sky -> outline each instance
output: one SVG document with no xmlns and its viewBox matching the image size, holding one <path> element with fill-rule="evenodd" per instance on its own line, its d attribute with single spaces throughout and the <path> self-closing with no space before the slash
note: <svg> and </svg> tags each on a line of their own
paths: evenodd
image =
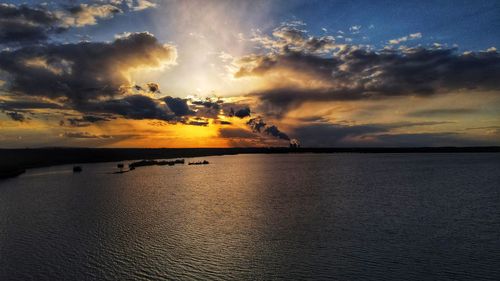
<svg viewBox="0 0 500 281">
<path fill-rule="evenodd" d="M 220 147 L 287 146 L 292 141 L 308 147 L 362 147 L 475 146 L 500 145 L 500 26 L 500 1 L 321 1 L 317 0 L 259 1 L 191 0 L 179 1 L 129 0 L 98 0 L 94 1 L 8 1 L 0 3 L 0 148 L 42 147 Z"/>
</svg>

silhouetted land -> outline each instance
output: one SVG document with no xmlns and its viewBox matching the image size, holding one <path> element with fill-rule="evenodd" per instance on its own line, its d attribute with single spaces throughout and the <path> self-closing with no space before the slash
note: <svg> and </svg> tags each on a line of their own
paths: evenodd
<svg viewBox="0 0 500 281">
<path fill-rule="evenodd" d="M 39 167 L 55 165 L 79 163 L 105 162 L 129 160 L 150 159 L 165 159 L 191 157 L 198 157 L 222 155 L 247 154 L 258 154 L 303 153 L 456 153 L 479 152 L 500 152 L 500 147 L 437 147 L 393 148 L 297 148 L 274 147 L 272 148 L 209 148 L 151 149 L 129 148 L 125 149 L 111 148 L 49 148 L 27 149 L 0 149 L 0 178 L 4 177 L 15 176 L 25 169 Z"/>
</svg>

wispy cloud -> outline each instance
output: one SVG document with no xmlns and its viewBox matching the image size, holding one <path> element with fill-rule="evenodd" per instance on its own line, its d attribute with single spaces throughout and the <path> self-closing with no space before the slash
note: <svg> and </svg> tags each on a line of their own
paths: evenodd
<svg viewBox="0 0 500 281">
<path fill-rule="evenodd" d="M 410 40 L 414 40 L 422 38 L 422 33 L 418 32 L 416 33 L 410 34 L 406 36 L 401 37 L 396 39 L 393 39 L 389 40 L 389 44 L 394 45 L 401 44 L 399 43 L 405 42 Z"/>
</svg>

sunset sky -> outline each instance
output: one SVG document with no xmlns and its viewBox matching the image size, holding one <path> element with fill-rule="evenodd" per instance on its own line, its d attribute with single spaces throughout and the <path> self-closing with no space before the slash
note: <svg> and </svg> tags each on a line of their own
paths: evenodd
<svg viewBox="0 0 500 281">
<path fill-rule="evenodd" d="M 101 147 L 205 147 L 286 146 L 292 138 L 299 140 L 303 146 L 323 147 L 332 146 L 455 146 L 500 145 L 500 30 L 500 1 L 315 1 L 207 1 L 100 0 L 96 1 L 8 1 L 0 4 L 0 148 L 68 146 Z"/>
</svg>

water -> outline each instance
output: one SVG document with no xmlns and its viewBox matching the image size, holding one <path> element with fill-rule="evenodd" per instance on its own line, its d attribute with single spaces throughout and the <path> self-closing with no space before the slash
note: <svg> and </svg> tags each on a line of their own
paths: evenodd
<svg viewBox="0 0 500 281">
<path fill-rule="evenodd" d="M 72 174 L 71 165 L 34 169 L 19 177 L 0 182 L 0 280 L 204 280 L 231 279 L 235 280 L 310 279 L 357 280 L 500 280 L 500 154 L 410 154 L 246 155 L 206 157 L 212 164 L 204 166 L 159 166 L 141 167 L 130 173 L 113 175 L 117 163 L 86 164 L 81 174 Z"/>
</svg>

